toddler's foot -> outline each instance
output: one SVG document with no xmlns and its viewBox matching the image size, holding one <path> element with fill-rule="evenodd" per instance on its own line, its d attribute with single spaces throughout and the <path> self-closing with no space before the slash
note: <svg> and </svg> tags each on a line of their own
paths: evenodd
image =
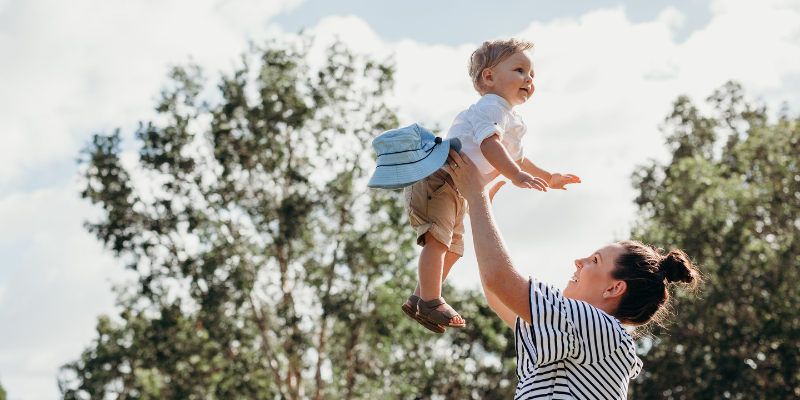
<svg viewBox="0 0 800 400">
<path fill-rule="evenodd" d="M 465 324 L 466 321 L 459 315 L 454 316 L 456 317 L 451 318 L 450 323 L 453 324 Z M 415 308 L 416 304 L 415 305 L 413 301 L 412 303 L 412 298 L 410 297 L 405 304 L 406 304 L 407 307 L 411 308 Z M 442 312 L 446 311 L 448 308 L 446 303 L 437 307 L 436 310 Z"/>
<path fill-rule="evenodd" d="M 442 297 L 441 297 L 427 301 L 420 300 L 418 303 L 417 314 L 418 318 L 430 322 L 439 324 L 446 327 L 459 328 L 465 328 L 465 321 L 451 306 L 446 303 Z"/>
<path fill-rule="evenodd" d="M 459 325 L 465 325 L 465 320 L 458 314 L 457 314 L 449 320 L 450 324 Z M 437 311 L 444 313 L 449 309 L 453 309 L 446 303 L 444 303 L 436 308 L 436 312 Z"/>
<path fill-rule="evenodd" d="M 401 307 L 404 313 L 410 318 L 416 321 L 423 326 L 433 332 L 440 334 L 444 333 L 445 329 L 442 325 L 424 320 L 417 315 L 417 303 L 420 299 L 416 295 L 412 295 Z"/>
</svg>

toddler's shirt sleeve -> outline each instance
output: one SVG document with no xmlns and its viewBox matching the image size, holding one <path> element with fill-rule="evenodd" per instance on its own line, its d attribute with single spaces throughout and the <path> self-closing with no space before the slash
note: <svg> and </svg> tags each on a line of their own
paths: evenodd
<svg viewBox="0 0 800 400">
<path fill-rule="evenodd" d="M 474 141 L 479 145 L 487 138 L 495 134 L 499 135 L 501 142 L 505 133 L 504 127 L 507 125 L 508 114 L 500 105 L 488 104 L 475 109 L 472 116 L 473 136 Z"/>
</svg>

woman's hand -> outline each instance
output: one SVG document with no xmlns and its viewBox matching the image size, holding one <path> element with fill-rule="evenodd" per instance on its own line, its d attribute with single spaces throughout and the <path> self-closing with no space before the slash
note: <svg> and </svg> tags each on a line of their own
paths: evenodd
<svg viewBox="0 0 800 400">
<path fill-rule="evenodd" d="M 448 159 L 448 164 L 446 167 L 461 195 L 469 201 L 471 197 L 487 195 L 491 199 L 503 183 L 499 183 L 487 192 L 485 187 L 501 173 L 497 171 L 484 175 L 480 171 L 471 161 L 467 155 L 457 153 L 451 147 Z"/>
</svg>

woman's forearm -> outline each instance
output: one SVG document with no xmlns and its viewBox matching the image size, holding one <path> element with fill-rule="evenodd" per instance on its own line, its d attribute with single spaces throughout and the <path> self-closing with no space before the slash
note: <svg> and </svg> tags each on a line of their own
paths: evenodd
<svg viewBox="0 0 800 400">
<path fill-rule="evenodd" d="M 515 269 L 502 237 L 495 223 L 488 195 L 484 190 L 469 198 L 470 216 L 474 246 L 482 282 L 489 291 L 506 307 L 512 312 L 530 323 L 529 284 L 529 279 L 523 276 Z"/>
<path fill-rule="evenodd" d="M 521 275 L 514 267 L 501 235 L 496 225 L 490 204 L 491 196 L 486 187 L 498 174 L 482 175 L 479 170 L 466 155 L 463 156 L 450 148 L 450 164 L 446 166 L 460 192 L 467 200 L 469 204 L 473 240 L 482 281 L 488 290 L 492 292 L 502 304 L 514 314 L 531 323 L 530 305 L 529 280 Z M 493 186 L 491 193 L 495 192 L 502 184 Z"/>
<path fill-rule="evenodd" d="M 499 271 L 508 270 L 513 270 L 513 264 L 506 249 L 504 241 L 496 226 L 488 195 L 484 192 L 469 201 L 470 217 L 475 251 L 482 280 L 493 292 L 503 279 Z"/>
<path fill-rule="evenodd" d="M 486 286 L 482 281 L 482 286 L 487 302 L 490 307 L 509 327 L 513 329 L 515 323 L 516 315 L 498 299 L 496 295 L 490 290 Z"/>
</svg>

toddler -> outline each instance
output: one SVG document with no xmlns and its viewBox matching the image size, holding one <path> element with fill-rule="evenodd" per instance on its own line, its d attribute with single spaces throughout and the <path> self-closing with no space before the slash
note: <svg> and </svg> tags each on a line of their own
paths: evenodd
<svg viewBox="0 0 800 400">
<path fill-rule="evenodd" d="M 485 175 L 496 170 L 518 187 L 546 191 L 548 187 L 554 189 L 564 189 L 565 184 L 581 182 L 577 176 L 551 173 L 537 166 L 523 155 L 521 140 L 527 129 L 521 118 L 512 109 L 526 102 L 534 92 L 533 78 L 534 74 L 530 51 L 534 45 L 529 41 L 513 39 L 487 41 L 470 56 L 469 71 L 474 88 L 482 95 L 481 99 L 456 117 L 447 135 L 448 140 L 460 139 L 461 149 Z M 402 307 L 404 312 L 430 330 L 439 333 L 444 332 L 445 327 L 462 328 L 466 326 L 464 320 L 441 296 L 441 284 L 453 265 L 464 253 L 464 216 L 467 211 L 467 201 L 461 197 L 446 170 L 442 168 L 404 189 L 405 206 L 412 226 L 417 230 L 417 243 L 423 247 L 419 260 L 419 282 L 414 293 Z"/>
</svg>

